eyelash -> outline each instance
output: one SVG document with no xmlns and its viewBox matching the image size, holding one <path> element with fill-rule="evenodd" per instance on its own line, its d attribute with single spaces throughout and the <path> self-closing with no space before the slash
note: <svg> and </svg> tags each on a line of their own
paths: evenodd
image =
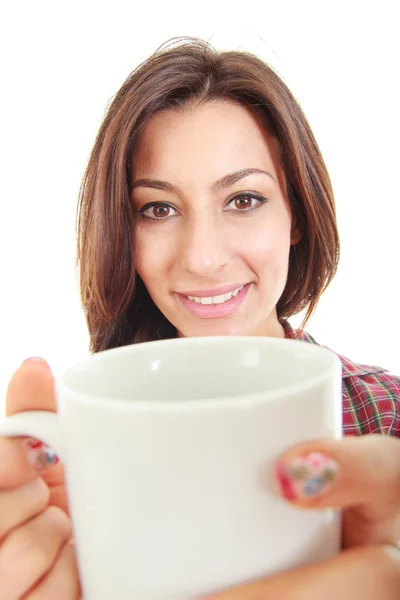
<svg viewBox="0 0 400 600">
<path fill-rule="evenodd" d="M 227 207 L 236 200 L 241 199 L 254 199 L 259 203 L 255 206 L 247 209 L 240 210 L 240 209 L 226 212 L 234 212 L 247 214 L 254 211 L 262 205 L 267 202 L 267 199 L 262 196 L 258 194 L 252 193 L 242 193 L 235 196 L 228 202 Z M 165 221 L 172 217 L 177 215 L 169 215 L 165 217 L 157 218 L 159 217 L 150 216 L 146 214 L 147 211 L 155 207 L 169 208 L 173 210 L 176 210 L 174 206 L 168 203 L 162 202 L 152 202 L 144 205 L 138 212 L 141 217 L 148 220 L 155 221 Z"/>
</svg>

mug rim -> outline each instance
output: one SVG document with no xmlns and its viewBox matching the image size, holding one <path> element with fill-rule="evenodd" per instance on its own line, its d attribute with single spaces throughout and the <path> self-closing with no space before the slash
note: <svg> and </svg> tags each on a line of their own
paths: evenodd
<svg viewBox="0 0 400 600">
<path fill-rule="evenodd" d="M 195 407 L 204 409 L 212 407 L 231 406 L 231 402 L 235 402 L 239 405 L 266 402 L 270 400 L 277 400 L 307 391 L 319 386 L 328 378 L 332 376 L 332 372 L 341 373 L 342 366 L 339 357 L 328 348 L 300 340 L 281 338 L 244 336 L 200 336 L 188 338 L 173 338 L 126 345 L 102 351 L 85 357 L 66 369 L 56 380 L 57 401 L 60 395 L 69 397 L 69 403 L 72 397 L 80 405 L 90 406 L 94 408 L 114 408 L 119 407 L 128 410 L 142 409 L 151 410 L 190 410 Z M 142 352 L 145 345 L 146 350 L 155 345 L 163 349 L 178 343 L 183 346 L 202 346 L 208 344 L 211 337 L 214 343 L 240 346 L 242 344 L 252 345 L 258 348 L 262 346 L 286 347 L 301 344 L 302 350 L 315 355 L 325 356 L 328 360 L 321 372 L 302 382 L 285 385 L 277 389 L 260 391 L 237 395 L 223 395 L 216 398 L 200 397 L 187 401 L 156 398 L 150 400 L 146 399 L 132 399 L 120 398 L 112 396 L 102 396 L 81 391 L 68 381 L 79 369 L 86 368 L 88 363 L 92 364 L 115 359 L 121 354 Z"/>
</svg>

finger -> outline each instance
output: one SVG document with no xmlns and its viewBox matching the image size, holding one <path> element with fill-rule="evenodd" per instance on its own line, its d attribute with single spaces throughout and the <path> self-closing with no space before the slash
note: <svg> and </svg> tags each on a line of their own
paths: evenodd
<svg viewBox="0 0 400 600">
<path fill-rule="evenodd" d="M 400 440 L 380 435 L 369 435 L 361 437 L 348 437 L 341 440 L 324 440 L 300 444 L 283 454 L 279 460 L 276 469 L 276 478 L 282 495 L 288 500 L 304 508 L 336 507 L 344 509 L 345 531 L 347 536 L 345 546 L 359 544 L 395 543 L 400 539 L 399 522 L 398 516 L 400 512 Z"/>
<path fill-rule="evenodd" d="M 367 600 L 383 599 L 388 600 L 399 600 L 400 582 L 400 551 L 390 546 L 369 547 L 347 550 L 339 554 L 333 559 L 308 567 L 304 567 L 246 584 L 230 590 L 208 596 L 206 600 L 310 600 L 310 598 L 322 598 L 326 600 L 353 600 L 358 597 Z"/>
<path fill-rule="evenodd" d="M 49 489 L 42 479 L 36 478 L 35 480 L 19 488 L 7 491 L 3 491 L 0 495 L 0 541 L 16 527 L 19 526 L 44 511 L 47 506 L 49 498 Z"/>
<path fill-rule="evenodd" d="M 0 600 L 14 600 L 18 599 L 47 573 L 51 568 L 63 546 L 71 536 L 70 521 L 63 511 L 55 507 L 51 507 L 21 527 L 13 531 L 5 540 L 0 547 Z"/>
<path fill-rule="evenodd" d="M 49 504 L 60 508 L 68 514 L 68 505 L 64 477 L 64 467 L 59 461 L 53 450 L 38 440 L 26 439 L 22 443 L 25 448 L 28 459 L 35 467 L 38 472 L 49 488 L 50 492 Z"/>
<path fill-rule="evenodd" d="M 56 404 L 54 378 L 47 362 L 42 359 L 28 359 L 16 370 L 10 380 L 6 395 L 6 416 L 27 410 L 41 410 L 56 411 Z M 50 504 L 59 507 L 68 513 L 68 506 L 64 483 L 64 469 L 61 463 L 54 464 L 45 461 L 49 458 L 47 446 L 36 447 L 36 452 L 28 452 L 29 459 L 46 468 L 42 470 L 41 475 L 50 489 Z M 14 476 L 18 479 L 20 471 L 16 470 Z"/>
<path fill-rule="evenodd" d="M 49 573 L 34 589 L 30 590 L 22 600 L 79 600 L 81 594 L 73 543 L 68 542 L 63 548 L 55 564 Z"/>
<path fill-rule="evenodd" d="M 64 472 L 63 467 L 60 463 L 54 466 L 54 453 L 48 447 L 29 438 L 21 438 L 17 439 L 9 438 L 0 438 L 0 492 L 9 489 L 13 489 L 24 485 L 31 481 L 37 479 L 38 475 L 46 482 L 50 490 L 49 504 L 57 506 L 68 513 L 68 506 L 66 492 L 64 482 Z"/>
<path fill-rule="evenodd" d="M 8 489 L 21 486 L 30 481 L 32 481 L 38 477 L 38 471 L 34 463 L 32 463 L 27 455 L 26 446 L 20 439 L 4 438 L 0 438 L 0 490 Z"/>
<path fill-rule="evenodd" d="M 10 379 L 6 393 L 6 416 L 27 410 L 46 410 L 56 412 L 56 405 L 54 383 L 54 379 L 48 363 L 42 359 L 27 359 L 14 373 Z"/>
</svg>

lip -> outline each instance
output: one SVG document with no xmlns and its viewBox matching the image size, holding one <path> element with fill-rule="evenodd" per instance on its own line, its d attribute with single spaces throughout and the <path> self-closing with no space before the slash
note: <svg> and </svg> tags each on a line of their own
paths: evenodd
<svg viewBox="0 0 400 600">
<path fill-rule="evenodd" d="M 181 292 L 176 292 L 179 294 L 185 296 L 191 296 L 203 298 L 204 297 L 216 296 L 231 292 L 239 288 L 244 284 L 240 283 L 238 284 L 226 285 L 221 287 L 207 290 L 196 290 Z"/>
<path fill-rule="evenodd" d="M 250 283 L 246 283 L 237 295 L 226 302 L 222 304 L 217 304 L 205 305 L 199 304 L 191 300 L 181 293 L 177 293 L 178 298 L 184 307 L 193 315 L 199 318 L 206 319 L 213 319 L 225 317 L 232 315 L 237 310 L 244 300 L 250 286 Z M 225 292 L 220 292 L 220 290 L 226 288 L 221 288 L 216 292 L 223 293 L 227 293 L 241 286 L 227 286 L 229 289 Z M 213 290 L 212 293 L 208 290 L 206 295 L 204 292 L 203 295 L 197 297 L 205 297 L 208 295 L 220 295 Z M 195 293 L 191 293 L 187 295 L 199 295 L 198 291 Z"/>
</svg>

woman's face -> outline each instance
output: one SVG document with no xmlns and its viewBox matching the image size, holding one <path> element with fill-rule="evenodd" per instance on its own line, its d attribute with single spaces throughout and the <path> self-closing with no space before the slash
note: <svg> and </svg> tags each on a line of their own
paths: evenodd
<svg viewBox="0 0 400 600">
<path fill-rule="evenodd" d="M 251 335 L 284 336 L 275 308 L 286 284 L 290 245 L 297 240 L 287 199 L 284 174 L 279 164 L 277 143 L 262 127 L 257 117 L 249 110 L 232 102 L 220 102 L 180 109 L 169 109 L 156 114 L 146 124 L 142 132 L 133 165 L 132 201 L 136 213 L 135 236 L 135 254 L 136 268 L 156 305 L 182 336 L 235 335 Z"/>
</svg>

